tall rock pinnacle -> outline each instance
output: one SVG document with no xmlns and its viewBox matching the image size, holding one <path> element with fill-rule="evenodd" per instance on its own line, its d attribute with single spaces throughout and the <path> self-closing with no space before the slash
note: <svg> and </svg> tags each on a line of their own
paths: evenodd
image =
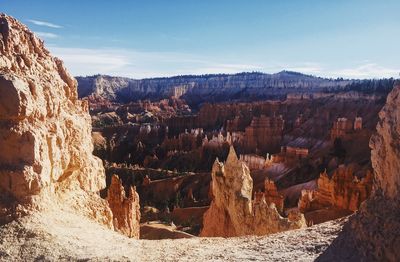
<svg viewBox="0 0 400 262">
<path fill-rule="evenodd" d="M 218 236 L 227 237 L 249 235 L 265 235 L 292 229 L 300 228 L 305 226 L 305 218 L 300 214 L 291 214 L 288 219 L 281 217 L 274 205 L 270 206 L 264 201 L 257 203 L 252 200 L 253 181 L 250 175 L 249 168 L 237 158 L 234 148 L 231 147 L 225 164 L 216 160 L 212 169 L 212 190 L 213 198 L 209 210 L 204 214 L 203 223 L 203 228 L 200 234 L 202 236 Z"/>
</svg>

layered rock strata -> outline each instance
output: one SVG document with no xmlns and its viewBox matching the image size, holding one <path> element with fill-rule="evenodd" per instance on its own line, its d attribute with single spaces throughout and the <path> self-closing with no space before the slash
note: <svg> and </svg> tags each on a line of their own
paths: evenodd
<svg viewBox="0 0 400 262">
<path fill-rule="evenodd" d="M 282 116 L 276 117 L 268 117 L 264 115 L 258 117 L 253 117 L 251 123 L 245 130 L 245 148 L 249 151 L 256 149 L 256 151 L 260 151 L 264 153 L 273 151 L 278 149 L 282 138 L 282 133 L 284 126 L 284 121 Z"/>
<path fill-rule="evenodd" d="M 318 188 L 315 190 L 303 190 L 300 197 L 298 206 L 300 211 L 304 213 L 310 211 L 321 209 L 327 207 L 333 207 L 353 211 L 357 210 L 363 201 L 365 201 L 370 195 L 372 188 L 372 173 L 368 171 L 364 178 L 358 179 L 354 174 L 353 166 L 342 166 L 335 170 L 330 179 L 329 175 L 325 172 L 320 174 L 320 176 L 317 181 Z"/>
<path fill-rule="evenodd" d="M 121 233 L 129 237 L 139 239 L 140 227 L 139 222 L 141 217 L 140 213 L 139 196 L 137 192 L 135 187 L 130 187 L 128 192 L 128 196 L 126 196 L 125 190 L 120 179 L 119 179 L 117 175 L 113 175 L 111 179 L 111 183 L 108 190 L 107 200 L 112 211 L 113 215 L 113 224 L 116 231 Z"/>
<path fill-rule="evenodd" d="M 225 164 L 216 160 L 212 169 L 212 195 L 213 199 L 209 209 L 205 213 L 203 219 L 203 228 L 199 236 L 218 236 L 227 237 L 249 235 L 265 235 L 287 230 L 300 228 L 305 226 L 305 220 L 303 215 L 299 213 L 291 213 L 288 218 L 281 217 L 274 204 L 268 205 L 264 199 L 258 203 L 252 200 L 253 181 L 248 168 L 244 163 L 238 160 L 235 150 L 231 147 Z"/>
<path fill-rule="evenodd" d="M 88 111 L 87 103 L 78 100 L 76 80 L 67 72 L 60 60 L 51 56 L 44 46 L 42 41 L 15 19 L 0 13 L 0 222 L 7 222 L 18 216 L 40 208 L 48 208 L 54 205 L 61 204 L 112 228 L 112 215 L 106 201 L 100 198 L 98 194 L 99 190 L 105 187 L 105 174 L 101 160 L 92 155 L 93 147 L 91 136 L 91 120 Z"/>
<path fill-rule="evenodd" d="M 251 99 L 275 97 L 285 97 L 288 93 L 304 91 L 309 98 L 313 93 L 328 89 L 336 89 L 340 90 L 355 81 L 344 80 L 340 81 L 319 78 L 294 72 L 283 71 L 275 74 L 251 73 L 242 73 L 231 75 L 180 76 L 179 77 L 146 79 L 138 80 L 120 77 L 114 77 L 102 75 L 98 75 L 89 77 L 78 77 L 80 88 L 79 93 L 80 97 L 87 96 L 92 94 L 99 95 L 111 100 L 115 100 L 132 101 L 145 98 L 158 99 L 173 97 L 183 97 L 187 101 L 196 103 L 207 101 L 223 101 L 229 99 L 246 98 Z"/>
</svg>

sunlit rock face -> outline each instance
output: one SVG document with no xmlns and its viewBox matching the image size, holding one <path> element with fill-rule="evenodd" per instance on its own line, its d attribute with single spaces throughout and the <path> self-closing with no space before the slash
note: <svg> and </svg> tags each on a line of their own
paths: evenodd
<svg viewBox="0 0 400 262">
<path fill-rule="evenodd" d="M 365 247 L 361 251 L 365 257 L 373 257 L 380 261 L 387 260 L 396 261 L 400 256 L 400 171 L 400 110 L 399 106 L 400 102 L 400 85 L 398 84 L 389 95 L 386 104 L 379 114 L 379 121 L 377 127 L 377 134 L 372 137 L 370 143 L 371 151 L 371 160 L 375 173 L 374 196 L 361 208 L 360 212 L 351 225 L 358 241 L 366 243 Z"/>
<path fill-rule="evenodd" d="M 135 187 L 130 187 L 127 196 L 121 181 L 117 175 L 113 175 L 111 179 L 111 183 L 108 190 L 107 200 L 112 211 L 113 215 L 113 224 L 116 231 L 121 233 L 129 237 L 139 239 L 140 227 L 139 223 L 140 219 L 140 213 L 139 196 L 136 191 Z"/>
<path fill-rule="evenodd" d="M 305 226 L 305 221 L 303 215 L 296 213 L 291 213 L 288 218 L 281 217 L 274 204 L 268 205 L 264 199 L 260 201 L 252 201 L 253 182 L 248 168 L 243 162 L 239 161 L 232 146 L 225 164 L 216 160 L 212 169 L 212 194 L 213 199 L 209 209 L 204 215 L 203 222 L 203 228 L 200 234 L 202 236 L 216 236 L 227 237 L 249 235 L 265 235 L 287 230 L 300 228 Z"/>
<path fill-rule="evenodd" d="M 358 209 L 362 202 L 366 200 L 370 194 L 372 186 L 372 175 L 369 171 L 364 178 L 358 179 L 354 174 L 354 168 L 351 166 L 342 166 L 335 170 L 330 178 L 326 172 L 320 174 L 320 176 L 317 181 L 318 189 L 314 190 L 303 190 L 298 204 L 300 211 L 304 213 L 310 211 L 332 207 L 351 211 L 355 211 Z"/>
<path fill-rule="evenodd" d="M 372 164 L 375 171 L 376 179 L 375 181 L 376 193 L 396 202 L 400 197 L 400 118 L 400 111 L 399 107 L 400 99 L 400 84 L 398 84 L 388 96 L 386 104 L 379 114 L 379 121 L 377 127 L 377 134 L 372 137 L 370 142 L 370 146 L 372 150 L 371 157 Z"/>
<path fill-rule="evenodd" d="M 370 145 L 372 150 L 371 159 L 375 174 L 372 197 L 363 203 L 357 214 L 349 220 L 343 231 L 328 250 L 318 260 L 325 261 L 333 259 L 365 261 L 397 261 L 400 256 L 400 154 L 400 111 L 399 107 L 400 101 L 400 85 L 397 84 L 388 97 L 385 105 L 379 114 L 379 121 L 377 127 L 377 133 L 371 138 Z"/>
<path fill-rule="evenodd" d="M 42 41 L 14 18 L 1 14 L 0 21 L 0 183 L 0 221 L 7 222 L 15 216 L 40 208 L 46 208 L 52 205 L 63 204 L 112 228 L 112 215 L 107 203 L 98 196 L 98 191 L 105 187 L 104 169 L 101 160 L 92 155 L 93 147 L 91 136 L 91 122 L 86 103 L 78 100 L 76 81 L 65 69 L 61 61 L 51 56 L 44 46 Z"/>
</svg>

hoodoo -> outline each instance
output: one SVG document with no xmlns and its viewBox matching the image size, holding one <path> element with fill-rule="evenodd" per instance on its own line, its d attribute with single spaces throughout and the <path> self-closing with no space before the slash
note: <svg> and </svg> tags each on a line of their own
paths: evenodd
<svg viewBox="0 0 400 262">
<path fill-rule="evenodd" d="M 298 228 L 305 227 L 305 220 L 303 215 L 297 212 L 289 214 L 289 218 L 282 218 L 274 204 L 268 205 L 264 199 L 258 202 L 252 200 L 253 181 L 250 175 L 249 169 L 243 162 L 238 159 L 233 146 L 231 146 L 225 165 L 216 159 L 212 169 L 212 191 L 213 199 L 209 209 L 204 215 L 203 224 L 203 228 L 200 234 L 202 236 L 216 236 L 227 237 L 249 235 L 265 235 Z"/>
<path fill-rule="evenodd" d="M 111 183 L 108 189 L 108 193 L 107 200 L 112 211 L 113 215 L 113 224 L 116 231 L 121 233 L 129 237 L 135 238 L 139 239 L 140 224 L 139 226 L 140 216 L 139 196 L 137 193 L 135 187 L 130 187 L 127 196 L 121 180 L 119 179 L 117 175 L 113 175 L 111 179 Z"/>
</svg>

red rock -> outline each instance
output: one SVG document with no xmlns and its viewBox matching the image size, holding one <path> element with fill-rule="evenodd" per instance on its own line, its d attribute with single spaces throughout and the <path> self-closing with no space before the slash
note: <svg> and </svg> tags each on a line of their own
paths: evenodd
<svg viewBox="0 0 400 262">
<path fill-rule="evenodd" d="M 267 117 L 263 115 L 259 117 L 254 117 L 249 127 L 246 127 L 245 132 L 245 146 L 246 150 L 251 151 L 269 152 L 276 151 L 280 147 L 280 143 L 282 138 L 282 133 L 284 125 L 284 121 L 282 117 Z"/>
<path fill-rule="evenodd" d="M 354 175 L 353 166 L 342 166 L 335 170 L 331 179 L 326 172 L 320 174 L 320 176 L 317 182 L 318 186 L 317 190 L 303 190 L 298 204 L 300 211 L 304 213 L 310 211 L 331 207 L 353 211 L 357 210 L 363 201 L 365 201 L 370 195 L 372 188 L 372 173 L 368 171 L 365 177 L 361 179 L 359 179 Z"/>
<path fill-rule="evenodd" d="M 111 181 L 108 191 L 107 200 L 113 214 L 113 224 L 116 231 L 121 233 L 129 237 L 139 239 L 140 227 L 139 223 L 140 221 L 140 213 L 139 196 L 136 191 L 136 187 L 130 187 L 129 190 L 128 196 L 126 196 L 125 190 L 120 179 L 119 179 L 117 175 L 113 175 Z"/>
<path fill-rule="evenodd" d="M 278 193 L 277 188 L 275 184 L 272 180 L 266 179 L 265 182 L 265 190 L 264 194 L 266 203 L 269 205 L 272 203 L 274 203 L 276 207 L 279 212 L 283 212 L 284 202 L 284 197 Z"/>
</svg>

